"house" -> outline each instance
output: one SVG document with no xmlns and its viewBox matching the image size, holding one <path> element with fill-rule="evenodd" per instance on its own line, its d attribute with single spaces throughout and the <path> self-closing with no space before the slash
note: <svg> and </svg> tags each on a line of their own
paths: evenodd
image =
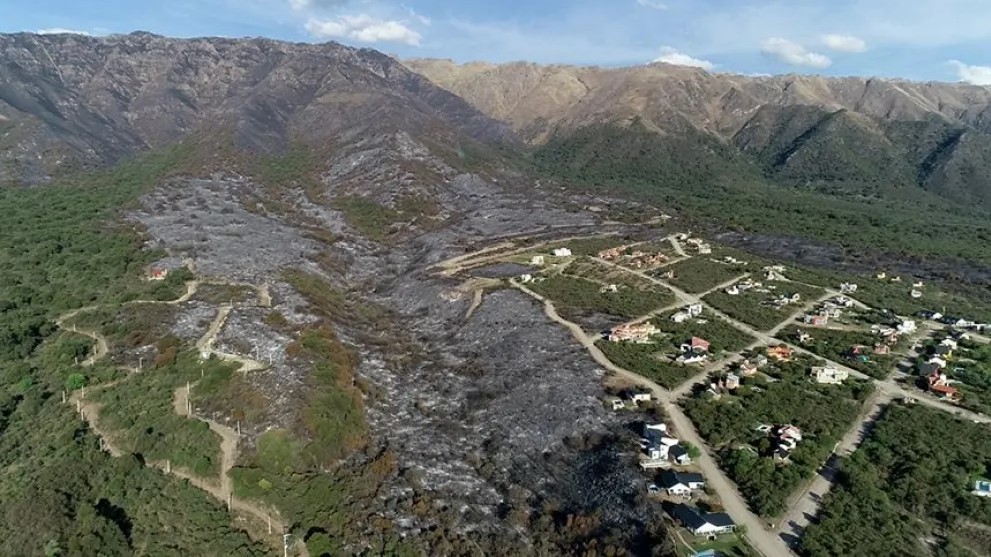
<svg viewBox="0 0 991 557">
<path fill-rule="evenodd" d="M 690 318 L 689 314 L 683 311 L 681 311 L 672 315 L 671 318 L 672 321 L 679 324 L 684 322 Z"/>
<path fill-rule="evenodd" d="M 599 291 L 601 292 L 599 293 L 614 293 L 618 292 L 618 286 L 615 284 L 609 284 L 601 287 Z"/>
<path fill-rule="evenodd" d="M 898 333 L 903 334 L 911 334 L 917 330 L 917 323 L 913 320 L 903 320 L 897 327 Z"/>
<path fill-rule="evenodd" d="M 759 368 L 758 364 L 754 361 L 747 359 L 740 364 L 739 369 L 740 374 L 744 377 L 751 377 L 757 374 Z"/>
<path fill-rule="evenodd" d="M 698 247 L 698 254 L 703 255 L 708 255 L 712 253 L 712 249 L 710 245 L 706 244 L 700 244 Z"/>
<path fill-rule="evenodd" d="M 958 342 L 952 338 L 944 338 L 940 343 L 941 346 L 946 346 L 953 350 L 958 349 Z"/>
<path fill-rule="evenodd" d="M 621 398 L 617 397 L 610 397 L 606 399 L 606 401 L 614 411 L 621 410 L 625 408 L 625 403 Z"/>
<path fill-rule="evenodd" d="M 677 464 L 683 466 L 691 465 L 692 460 L 688 453 L 687 449 L 680 445 L 670 446 L 669 455 L 672 461 Z"/>
<path fill-rule="evenodd" d="M 740 384 L 740 377 L 732 373 L 728 373 L 725 379 L 725 388 L 731 391 L 739 388 Z"/>
<path fill-rule="evenodd" d="M 642 390 L 635 390 L 630 393 L 630 398 L 634 403 L 639 404 L 643 402 L 651 402 L 652 398 L 650 391 Z"/>
<path fill-rule="evenodd" d="M 920 317 L 934 321 L 941 321 L 944 316 L 940 312 L 934 311 L 924 311 L 920 313 Z"/>
<path fill-rule="evenodd" d="M 786 362 L 792 360 L 793 352 L 791 348 L 785 345 L 771 346 L 766 350 L 768 358 L 773 358 L 779 361 L 784 361 Z"/>
<path fill-rule="evenodd" d="M 811 342 L 813 339 L 812 335 L 807 332 L 801 329 L 798 334 L 798 342 L 804 344 Z"/>
<path fill-rule="evenodd" d="M 529 283 L 533 281 L 533 276 L 530 274 L 524 274 L 520 275 L 519 280 L 519 281 L 524 284 L 525 284 Z"/>
<path fill-rule="evenodd" d="M 925 362 L 918 365 L 919 375 L 928 377 L 934 374 L 937 374 L 941 371 L 942 367 L 938 364 L 934 362 Z"/>
<path fill-rule="evenodd" d="M 697 317 L 702 315 L 704 307 L 702 303 L 695 303 L 687 306 L 687 312 L 689 316 L 693 317 Z"/>
<path fill-rule="evenodd" d="M 169 270 L 165 268 L 154 267 L 150 269 L 146 280 L 155 281 L 159 281 L 163 280 L 168 277 Z"/>
<path fill-rule="evenodd" d="M 974 481 L 974 487 L 971 493 L 978 496 L 983 497 L 991 497 L 991 481 L 986 480 L 982 479 L 978 479 Z"/>
<path fill-rule="evenodd" d="M 735 524 L 726 513 L 706 513 L 684 504 L 679 504 L 669 508 L 669 514 L 688 531 L 695 536 L 708 536 L 713 537 L 719 535 L 730 533 L 735 529 Z"/>
<path fill-rule="evenodd" d="M 808 324 L 819 327 L 825 326 L 828 324 L 829 318 L 828 314 L 821 313 L 814 315 L 806 315 L 804 321 Z"/>
<path fill-rule="evenodd" d="M 612 342 L 633 342 L 641 344 L 649 343 L 652 336 L 659 334 L 659 329 L 652 323 L 646 320 L 646 322 L 623 325 L 616 327 L 610 331 L 608 339 Z"/>
<path fill-rule="evenodd" d="M 934 347 L 933 352 L 935 355 L 950 358 L 953 354 L 953 347 L 948 345 L 940 344 Z"/>
<path fill-rule="evenodd" d="M 891 348 L 888 344 L 880 342 L 875 344 L 873 350 L 875 355 L 885 355 L 890 354 Z"/>
<path fill-rule="evenodd" d="M 875 275 L 875 276 L 876 279 L 880 280 L 884 280 L 887 276 L 885 272 L 880 272 Z"/>
<path fill-rule="evenodd" d="M 836 385 L 841 384 L 849 377 L 849 373 L 845 370 L 835 368 L 826 366 L 817 366 L 811 368 L 811 374 L 818 384 L 823 384 Z"/>
<path fill-rule="evenodd" d="M 782 462 L 788 462 L 790 459 L 790 451 L 780 446 L 772 451 L 772 457 L 775 461 Z"/>
<path fill-rule="evenodd" d="M 702 338 L 696 337 L 692 337 L 690 341 L 690 347 L 691 351 L 696 353 L 703 352 L 707 353 L 710 349 L 710 343 Z"/>
<path fill-rule="evenodd" d="M 959 391 L 953 387 L 949 386 L 949 382 L 946 375 L 942 373 L 936 372 L 927 377 L 929 389 L 932 392 L 951 400 L 959 399 Z"/>
<path fill-rule="evenodd" d="M 932 356 L 927 363 L 933 364 L 941 368 L 945 368 L 948 366 L 948 362 L 944 359 L 938 356 Z"/>
<path fill-rule="evenodd" d="M 918 299 L 922 297 L 924 293 L 916 289 L 914 289 L 910 291 L 910 297 L 914 299 Z"/>
<path fill-rule="evenodd" d="M 695 352 L 687 351 L 689 352 L 684 352 L 676 358 L 676 361 L 683 364 L 692 364 L 705 362 L 708 358 L 708 354 L 703 352 Z"/>
<path fill-rule="evenodd" d="M 789 439 L 797 442 L 802 440 L 802 430 L 796 426 L 789 424 L 779 426 L 776 432 L 777 436 L 781 439 Z"/>
<path fill-rule="evenodd" d="M 530 264 L 536 266 L 541 266 L 545 264 L 545 257 L 542 255 L 536 255 L 538 256 L 533 256 L 530 261 Z"/>
<path fill-rule="evenodd" d="M 851 294 L 856 292 L 858 288 L 858 285 L 854 283 L 844 283 L 846 282 L 840 284 L 840 292 L 846 294 Z"/>
<path fill-rule="evenodd" d="M 685 497 L 690 497 L 693 490 L 703 489 L 705 485 L 704 477 L 698 473 L 681 473 L 671 470 L 667 470 L 661 473 L 658 484 L 669 495 Z"/>
<path fill-rule="evenodd" d="M 922 281 L 918 281 L 918 282 L 913 283 L 913 288 L 920 289 L 924 286 Z"/>
<path fill-rule="evenodd" d="M 553 250 L 552 254 L 556 257 L 570 257 L 573 255 L 572 251 L 568 248 L 558 248 Z"/>
<path fill-rule="evenodd" d="M 729 295 L 735 296 L 740 294 L 740 290 L 738 286 L 736 285 L 731 285 L 731 286 L 725 289 L 725 293 Z"/>
</svg>

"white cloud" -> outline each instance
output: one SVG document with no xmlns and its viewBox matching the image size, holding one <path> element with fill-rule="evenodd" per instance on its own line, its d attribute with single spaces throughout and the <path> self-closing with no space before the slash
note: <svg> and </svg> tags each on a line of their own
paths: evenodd
<svg viewBox="0 0 991 557">
<path fill-rule="evenodd" d="M 403 5 L 403 7 L 408 13 L 411 18 L 426 26 L 430 26 L 432 22 L 430 18 L 421 14 L 417 12 L 411 7 Z"/>
<path fill-rule="evenodd" d="M 864 40 L 854 36 L 849 35 L 827 34 L 820 37 L 823 44 L 834 51 L 848 53 L 860 53 L 867 50 L 867 44 Z"/>
<path fill-rule="evenodd" d="M 976 85 L 991 85 L 991 66 L 987 66 L 969 65 L 957 60 L 951 60 L 950 63 L 956 67 L 959 79 L 964 82 Z"/>
<path fill-rule="evenodd" d="M 801 45 L 783 38 L 772 38 L 764 40 L 761 44 L 761 52 L 782 62 L 790 65 L 803 66 L 820 69 L 826 68 L 832 64 L 831 59 L 824 55 L 809 51 Z"/>
<path fill-rule="evenodd" d="M 92 36 L 92 33 L 85 31 L 63 28 L 48 28 L 44 29 L 40 29 L 35 32 L 38 34 L 44 35 L 57 34 L 71 34 L 87 36 Z"/>
<path fill-rule="evenodd" d="M 305 28 L 312 36 L 322 39 L 348 39 L 368 43 L 391 42 L 400 43 L 419 47 L 422 36 L 403 22 L 396 20 L 381 20 L 366 14 L 359 15 L 347 15 L 332 19 L 320 19 L 312 18 L 307 21 Z"/>
<path fill-rule="evenodd" d="M 653 9 L 658 10 L 667 10 L 667 5 L 663 3 L 656 0 L 636 0 L 636 2 L 639 6 Z"/>
<path fill-rule="evenodd" d="M 661 48 L 661 55 L 653 61 L 675 65 L 695 67 L 710 71 L 714 69 L 715 65 L 710 61 L 693 57 L 687 54 L 680 52 L 670 46 L 666 46 Z"/>
</svg>

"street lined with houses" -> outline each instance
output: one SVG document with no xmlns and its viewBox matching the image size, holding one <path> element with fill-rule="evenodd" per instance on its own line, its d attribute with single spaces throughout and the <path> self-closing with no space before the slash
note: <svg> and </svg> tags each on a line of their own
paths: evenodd
<svg viewBox="0 0 991 557">
<path fill-rule="evenodd" d="M 777 336 L 816 307 L 836 299 L 849 299 L 848 305 L 863 312 L 873 309 L 836 288 L 824 288 L 822 294 L 801 304 L 768 330 L 763 331 L 730 316 L 706 302 L 705 297 L 711 293 L 730 288 L 749 277 L 751 273 L 742 273 L 696 294 L 692 294 L 666 280 L 639 268 L 633 268 L 602 257 L 592 256 L 590 260 L 614 270 L 648 282 L 672 293 L 677 301 L 628 320 L 615 328 L 609 340 L 639 342 L 657 330 L 650 322 L 681 308 L 697 307 L 755 340 L 742 350 L 735 350 L 712 362 L 703 358 L 697 373 L 670 389 L 612 361 L 596 344 L 604 338 L 602 333 L 586 331 L 583 327 L 561 315 L 553 300 L 537 292 L 527 284 L 535 280 L 531 275 L 524 275 L 524 280 L 510 279 L 510 285 L 540 302 L 547 317 L 567 328 L 598 364 L 626 383 L 648 392 L 662 409 L 681 442 L 701 449 L 691 463 L 702 472 L 707 488 L 718 494 L 722 506 L 732 521 L 730 528 L 744 526 L 741 531 L 756 550 L 765 556 L 786 555 L 817 515 L 824 498 L 836 480 L 836 468 L 841 458 L 850 455 L 864 440 L 885 406 L 895 401 L 917 402 L 975 422 L 991 423 L 991 418 L 906 388 L 888 375 L 883 378 L 872 377 L 842 362 L 827 358 L 793 342 L 783 340 Z M 754 513 L 735 484 L 719 466 L 714 454 L 679 405 L 679 401 L 716 372 L 746 362 L 745 355 L 763 347 L 776 347 L 823 363 L 820 373 L 837 373 L 837 383 L 848 377 L 871 382 L 877 390 L 864 404 L 861 414 L 838 443 L 815 477 L 789 498 L 788 509 L 774 525 Z M 715 515 L 707 522 L 706 515 L 681 504 L 671 514 L 692 533 L 727 531 L 727 526 L 718 524 L 726 520 Z M 506 246 L 513 251 L 486 250 L 481 261 L 463 255 L 452 268 L 439 264 L 446 271 L 463 271 L 513 255 L 530 252 L 534 247 L 517 248 Z M 667 236 L 681 262 L 692 258 L 676 235 Z M 860 332 L 864 326 L 848 324 L 835 324 L 822 330 Z M 917 355 L 920 333 L 912 337 L 915 343 L 903 363 L 910 366 Z M 708 350 L 708 341 L 692 339 L 690 350 Z M 550 256 L 559 260 L 571 257 L 571 251 L 560 247 Z M 921 330 L 928 334 L 932 328 L 927 322 Z M 662 485 L 666 490 L 685 489 L 670 486 Z M 792 282 L 780 276 L 781 283 Z M 601 284 L 601 279 L 589 279 Z"/>
</svg>

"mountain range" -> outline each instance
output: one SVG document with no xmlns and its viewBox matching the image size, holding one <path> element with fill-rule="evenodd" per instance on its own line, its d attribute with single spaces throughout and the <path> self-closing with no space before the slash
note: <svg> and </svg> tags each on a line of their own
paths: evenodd
<svg viewBox="0 0 991 557">
<path fill-rule="evenodd" d="M 398 60 L 375 51 L 333 44 L 296 44 L 264 39 L 171 39 L 140 32 L 103 38 L 74 35 L 0 34 L 0 182 L 42 183 L 80 168 L 103 167 L 146 150 L 164 147 L 189 136 L 210 137 L 206 147 L 231 144 L 250 153 L 277 154 L 297 145 L 337 150 L 378 132 L 403 131 L 431 146 L 448 161 L 484 156 L 487 167 L 507 168 L 536 180 L 555 180 L 594 192 L 613 192 L 666 206 L 685 215 L 740 231 L 806 237 L 847 248 L 868 246 L 880 252 L 911 253 L 931 258 L 991 260 L 981 247 L 991 236 L 987 215 L 991 201 L 991 88 L 956 84 L 911 82 L 885 79 L 800 76 L 747 77 L 663 64 L 615 68 L 472 63 L 459 65 L 446 60 Z M 809 216 L 831 225 L 809 228 Z"/>
<path fill-rule="evenodd" d="M 537 147 L 577 135 L 590 128 L 603 125 L 634 126 L 675 141 L 702 142 L 725 159 L 740 157 L 770 179 L 791 184 L 811 184 L 826 191 L 846 190 L 864 195 L 893 189 L 911 197 L 917 187 L 958 203 L 991 206 L 991 182 L 983 170 L 991 161 L 991 87 L 867 78 L 831 78 L 796 75 L 761 77 L 709 73 L 700 69 L 660 64 L 614 69 L 518 63 L 499 65 L 476 63 L 458 65 L 446 60 L 408 60 L 406 66 L 464 98 L 491 117 L 509 123 L 526 142 Z"/>
</svg>

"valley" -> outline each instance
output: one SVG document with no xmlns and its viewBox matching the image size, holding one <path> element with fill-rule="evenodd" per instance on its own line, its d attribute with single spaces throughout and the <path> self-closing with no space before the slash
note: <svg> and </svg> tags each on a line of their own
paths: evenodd
<svg viewBox="0 0 991 557">
<path fill-rule="evenodd" d="M 172 39 L 146 33 L 108 36 L 0 34 L 0 311 L 0 554 L 391 555 L 689 555 L 710 550 L 741 556 L 856 554 L 862 548 L 926 555 L 986 554 L 990 499 L 975 493 L 991 473 L 988 449 L 989 319 L 986 187 L 970 170 L 982 167 L 989 100 L 983 88 L 852 79 L 746 78 L 657 64 L 628 69 L 468 65 L 398 60 L 369 49 L 252 39 Z"/>
</svg>

